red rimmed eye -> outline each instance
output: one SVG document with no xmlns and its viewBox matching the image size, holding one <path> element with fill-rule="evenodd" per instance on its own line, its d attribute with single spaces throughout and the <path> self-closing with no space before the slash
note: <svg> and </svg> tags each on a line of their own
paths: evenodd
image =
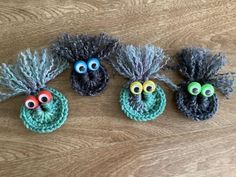
<svg viewBox="0 0 236 177">
<path fill-rule="evenodd" d="M 25 106 L 29 109 L 35 109 L 39 106 L 39 102 L 37 98 L 34 96 L 28 96 L 25 101 Z"/>
<path fill-rule="evenodd" d="M 46 90 L 43 90 L 39 92 L 38 96 L 38 100 L 42 103 L 44 104 L 50 102 L 52 99 L 53 98 L 51 93 L 50 92 Z"/>
</svg>

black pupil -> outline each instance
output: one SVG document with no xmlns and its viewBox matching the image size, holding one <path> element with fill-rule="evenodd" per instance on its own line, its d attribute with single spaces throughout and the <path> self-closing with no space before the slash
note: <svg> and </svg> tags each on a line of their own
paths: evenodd
<svg viewBox="0 0 236 177">
<path fill-rule="evenodd" d="M 32 108 L 33 106 L 34 108 L 34 103 L 33 102 L 29 102 L 28 105 L 28 107 Z"/>
<path fill-rule="evenodd" d="M 47 102 L 48 101 L 47 97 L 43 97 L 41 98 L 42 102 Z"/>
<path fill-rule="evenodd" d="M 198 89 L 197 88 L 193 88 L 193 91 L 192 89 L 193 93 L 197 93 L 198 91 Z"/>
<path fill-rule="evenodd" d="M 84 71 L 86 69 L 82 66 L 80 66 L 79 69 L 80 71 Z"/>
<path fill-rule="evenodd" d="M 91 67 L 95 69 L 97 65 L 95 64 L 97 63 L 93 63 L 92 65 L 93 66 Z"/>
<path fill-rule="evenodd" d="M 146 89 L 147 91 L 151 91 L 152 89 L 151 85 L 150 87 L 149 85 Z"/>
<path fill-rule="evenodd" d="M 138 93 L 139 92 L 139 88 L 137 87 L 135 87 L 134 90 L 134 92 Z"/>
<path fill-rule="evenodd" d="M 208 95 L 212 94 L 211 93 L 211 91 L 210 90 L 206 90 L 205 94 Z"/>
</svg>

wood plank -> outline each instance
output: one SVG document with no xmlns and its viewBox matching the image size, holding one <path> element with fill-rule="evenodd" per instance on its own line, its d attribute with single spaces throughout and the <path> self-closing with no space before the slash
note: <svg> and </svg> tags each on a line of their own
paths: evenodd
<svg viewBox="0 0 236 177">
<path fill-rule="evenodd" d="M 77 149 L 63 153 L 59 153 L 46 156 L 41 156 L 6 162 L 0 162 L 0 175 L 3 176 L 84 176 L 101 176 L 106 177 L 117 176 L 115 177 L 134 176 L 140 177 L 147 176 L 160 176 L 169 177 L 176 176 L 180 177 L 185 176 L 197 176 L 202 177 L 207 176 L 211 177 L 220 176 L 234 177 L 236 173 L 236 151 L 235 147 L 236 127 L 228 127 L 230 128 L 213 131 L 206 131 L 180 136 L 176 136 L 165 138 L 149 138 L 138 140 L 112 144 L 109 146 L 97 148 Z M 13 166 L 15 170 L 11 170 Z"/>
<path fill-rule="evenodd" d="M 11 58 L 16 56 L 16 52 L 28 48 L 38 48 L 46 45 L 57 37 L 60 32 L 67 32 L 76 33 L 81 32 L 96 33 L 105 31 L 121 38 L 125 42 L 144 44 L 150 42 L 158 45 L 168 50 L 173 50 L 177 47 L 179 48 L 188 45 L 196 45 L 208 47 L 214 50 L 219 50 L 227 53 L 235 53 L 235 50 L 230 50 L 235 48 L 236 31 L 235 26 L 236 23 L 234 11 L 236 6 L 234 1 L 229 0 L 223 3 L 216 1 L 199 4 L 197 3 L 189 4 L 188 9 L 184 4 L 187 3 L 183 0 L 177 3 L 182 5 L 176 7 L 170 1 L 164 6 L 156 2 L 153 4 L 132 6 L 126 9 L 112 9 L 90 12 L 84 14 L 76 13 L 76 9 L 60 16 L 53 16 L 48 19 L 43 17 L 42 21 L 34 20 L 24 23 L 14 23 L 14 27 L 10 23 L 8 28 L 4 28 L 0 35 L 3 41 L 2 50 L 6 54 L 0 53 L 3 58 Z M 34 9 L 38 15 L 44 12 L 40 12 L 48 6 L 47 2 L 42 8 Z M 50 7 L 56 6 L 53 2 Z M 22 46 L 17 48 L 14 46 Z M 28 12 L 26 8 L 24 10 Z M 18 15 L 12 12 L 13 14 Z"/>
<path fill-rule="evenodd" d="M 69 69 L 49 84 L 63 93 L 69 99 L 70 113 L 68 120 L 61 128 L 52 134 L 42 135 L 35 134 L 25 129 L 19 117 L 19 109 L 25 97 L 20 95 L 0 104 L 0 176 L 103 176 L 141 177 L 155 176 L 180 176 L 234 177 L 236 173 L 235 147 L 236 131 L 236 111 L 235 107 L 236 95 L 232 95 L 229 99 L 225 99 L 219 92 L 220 106 L 217 114 L 212 120 L 201 122 L 195 122 L 185 118 L 176 108 L 172 91 L 162 84 L 158 82 L 164 89 L 167 95 L 167 106 L 164 114 L 154 121 L 143 123 L 135 122 L 128 119 L 122 113 L 118 102 L 120 89 L 126 81 L 118 75 L 114 75 L 108 66 L 111 77 L 108 88 L 102 95 L 94 97 L 82 97 L 73 92 L 69 84 Z M 148 43 L 152 43 L 165 49 L 166 53 L 171 56 L 178 52 L 182 47 L 191 46 L 198 46 L 207 47 L 216 52 L 223 52 L 228 56 L 229 64 L 224 71 L 236 71 L 236 14 L 236 2 L 232 0 L 211 0 L 207 1 L 167 0 L 105 0 L 101 1 L 95 0 L 67 0 L 63 1 L 49 0 L 39 1 L 1 0 L 0 5 L 0 62 L 14 63 L 18 52 L 27 48 L 37 49 L 47 47 L 61 32 L 97 34 L 101 32 L 106 32 L 120 38 L 122 42 L 131 43 L 139 45 Z M 165 71 L 177 84 L 181 81 L 180 77 L 173 72 Z"/>
</svg>

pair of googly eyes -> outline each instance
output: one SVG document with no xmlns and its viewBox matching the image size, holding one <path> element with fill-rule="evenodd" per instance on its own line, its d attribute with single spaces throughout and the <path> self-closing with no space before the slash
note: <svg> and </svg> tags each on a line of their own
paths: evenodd
<svg viewBox="0 0 236 177">
<path fill-rule="evenodd" d="M 74 65 L 74 68 L 76 72 L 82 74 L 86 73 L 88 69 L 92 71 L 94 71 L 98 70 L 99 66 L 100 68 L 100 63 L 98 59 L 96 58 L 90 58 L 86 64 L 86 62 L 81 60 L 76 62 Z"/>
<path fill-rule="evenodd" d="M 49 103 L 52 99 L 53 98 L 52 94 L 48 91 L 47 90 L 43 90 L 39 92 L 38 97 L 38 98 L 35 96 L 31 95 L 26 98 L 25 102 L 25 106 L 29 109 L 36 109 L 38 107 L 40 103 L 43 104 Z"/>
<path fill-rule="evenodd" d="M 155 83 L 153 81 L 149 80 L 147 82 L 146 80 L 143 84 L 138 81 L 136 81 L 132 83 L 131 82 L 130 89 L 131 93 L 136 94 L 134 95 L 138 95 L 142 93 L 143 90 L 146 93 L 151 93 L 155 91 L 156 87 Z"/>
<path fill-rule="evenodd" d="M 191 82 L 188 86 L 188 91 L 191 95 L 195 95 L 195 96 L 199 94 L 200 92 L 202 96 L 207 97 L 211 97 L 215 92 L 215 91 L 214 87 L 210 84 L 207 84 L 209 83 L 203 85 L 202 87 L 201 84 L 197 82 Z"/>
</svg>

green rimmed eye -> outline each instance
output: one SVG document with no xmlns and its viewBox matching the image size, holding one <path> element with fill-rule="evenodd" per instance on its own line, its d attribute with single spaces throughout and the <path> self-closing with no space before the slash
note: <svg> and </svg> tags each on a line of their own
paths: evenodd
<svg viewBox="0 0 236 177">
<path fill-rule="evenodd" d="M 215 92 L 215 91 L 214 87 L 210 84 L 205 84 L 202 86 L 201 93 L 204 97 L 211 97 Z"/>
<path fill-rule="evenodd" d="M 199 94 L 201 91 L 201 87 L 200 83 L 196 82 L 192 82 L 188 85 L 187 89 L 188 91 L 191 95 L 195 95 L 195 96 Z"/>
</svg>

